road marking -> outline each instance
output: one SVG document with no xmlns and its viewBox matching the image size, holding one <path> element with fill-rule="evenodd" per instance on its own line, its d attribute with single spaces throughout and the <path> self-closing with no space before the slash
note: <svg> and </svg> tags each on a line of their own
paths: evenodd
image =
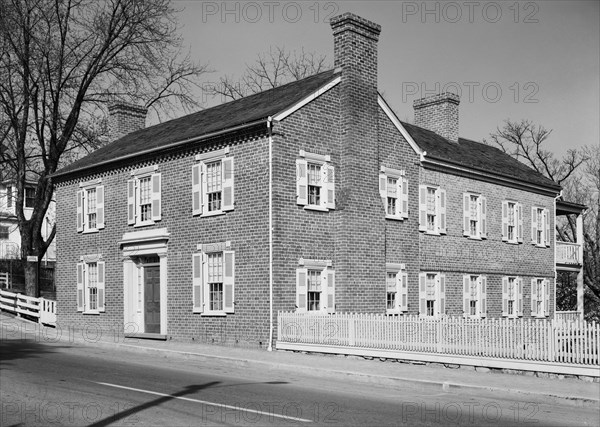
<svg viewBox="0 0 600 427">
<path fill-rule="evenodd" d="M 118 388 L 143 393 L 187 401 L 218 407 L 228 409 L 232 409 L 256 414 L 265 415 L 272 417 L 289 420 L 303 422 L 312 422 L 312 420 L 289 416 L 276 414 L 271 412 L 267 412 L 223 404 L 211 402 L 190 398 L 163 393 L 146 390 L 102 382 L 94 382 L 97 384 L 104 385 L 110 387 Z"/>
</svg>

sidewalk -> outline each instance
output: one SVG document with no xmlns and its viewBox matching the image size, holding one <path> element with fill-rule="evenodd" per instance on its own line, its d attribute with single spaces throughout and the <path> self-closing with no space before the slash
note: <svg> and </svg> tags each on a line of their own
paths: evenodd
<svg viewBox="0 0 600 427">
<path fill-rule="evenodd" d="M 166 358 L 193 358 L 200 361 L 205 360 L 217 361 L 225 366 L 250 366 L 272 370 L 299 372 L 316 376 L 352 380 L 394 387 L 437 390 L 451 393 L 462 392 L 492 395 L 507 393 L 522 401 L 555 401 L 579 406 L 600 407 L 600 383 L 568 378 L 539 378 L 532 375 L 507 374 L 475 370 L 471 367 L 447 368 L 440 365 L 428 365 L 364 359 L 360 357 L 311 354 L 282 351 L 271 351 L 188 342 L 162 341 L 106 336 L 84 339 L 82 333 L 63 331 L 57 339 L 57 329 L 45 327 L 1 312 L 0 317 L 2 339 L 13 338 L 31 339 L 35 336 L 42 342 L 67 342 L 84 346 L 109 348 L 132 352 L 154 353 Z"/>
</svg>

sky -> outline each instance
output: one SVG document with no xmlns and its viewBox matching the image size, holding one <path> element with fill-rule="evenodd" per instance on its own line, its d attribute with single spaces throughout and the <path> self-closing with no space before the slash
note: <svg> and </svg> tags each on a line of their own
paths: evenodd
<svg viewBox="0 0 600 427">
<path fill-rule="evenodd" d="M 272 47 L 281 46 L 290 52 L 303 50 L 324 55 L 333 65 L 333 38 L 328 18 L 346 12 L 352 12 L 383 26 L 378 46 L 378 80 L 379 90 L 401 120 L 413 122 L 413 100 L 445 90 L 460 94 L 460 136 L 479 141 L 485 138 L 507 119 L 516 120 L 527 119 L 552 131 L 546 147 L 560 156 L 568 149 L 600 143 L 600 1 L 352 1 L 175 1 L 184 42 L 195 60 L 209 65 L 213 72 L 205 77 L 206 82 L 217 82 L 222 75 L 240 76 L 247 65 Z M 223 102 L 203 94 L 207 107 Z"/>
</svg>

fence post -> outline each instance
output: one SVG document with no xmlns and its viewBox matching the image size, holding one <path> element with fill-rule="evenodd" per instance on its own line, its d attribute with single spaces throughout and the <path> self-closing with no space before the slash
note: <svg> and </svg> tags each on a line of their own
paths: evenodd
<svg viewBox="0 0 600 427">
<path fill-rule="evenodd" d="M 443 346 L 442 343 L 443 336 L 442 331 L 442 319 L 438 319 L 436 322 L 436 326 L 437 344 L 437 351 L 438 353 L 442 353 Z"/>
<path fill-rule="evenodd" d="M 349 316 L 348 319 L 348 325 L 349 345 L 351 346 L 355 346 L 355 316 Z"/>
</svg>

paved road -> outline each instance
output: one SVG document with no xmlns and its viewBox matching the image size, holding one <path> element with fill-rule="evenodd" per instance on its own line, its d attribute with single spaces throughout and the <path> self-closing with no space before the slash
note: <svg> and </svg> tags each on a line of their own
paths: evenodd
<svg viewBox="0 0 600 427">
<path fill-rule="evenodd" d="M 597 408 L 518 401 L 514 395 L 492 396 L 446 393 L 441 390 L 381 386 L 336 379 L 315 377 L 309 372 L 261 371 L 243 366 L 236 368 L 219 366 L 218 362 L 201 362 L 179 356 L 164 358 L 146 353 L 118 351 L 64 343 L 44 343 L 28 340 L 4 338 L 0 343 L 2 358 L 0 368 L 1 425 L 87 425 L 102 426 L 111 425 L 134 426 L 161 425 L 173 426 L 196 425 L 361 425 L 365 426 L 406 425 L 598 425 Z"/>
</svg>

